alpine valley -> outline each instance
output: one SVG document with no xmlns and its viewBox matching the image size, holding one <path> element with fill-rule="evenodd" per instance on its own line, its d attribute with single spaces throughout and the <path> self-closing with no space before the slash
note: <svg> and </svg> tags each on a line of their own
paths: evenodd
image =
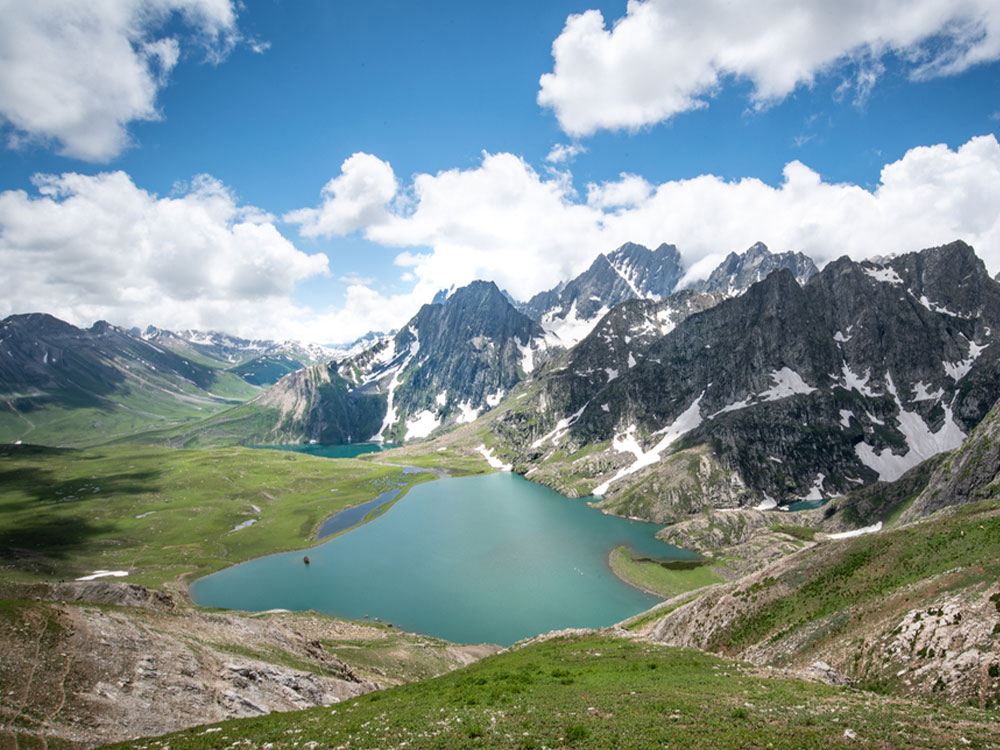
<svg viewBox="0 0 1000 750">
<path fill-rule="evenodd" d="M 402 327 L 337 348 L 239 338 L 216 332 L 123 329 L 102 321 L 82 330 L 42 312 L 10 316 L 0 323 L 0 617 L 8 634 L 0 644 L 0 736 L 12 746 L 246 747 L 826 747 L 863 741 L 877 747 L 996 747 L 1000 729 L 1000 360 L 1000 286 L 969 244 L 955 243 L 862 262 L 844 256 L 819 268 L 801 252 L 773 253 L 761 243 L 729 256 L 703 279 L 692 279 L 676 246 L 627 244 L 600 256 L 580 275 L 520 302 L 488 279 L 441 291 Z M 187 590 L 191 581 L 248 560 L 309 547 L 330 514 L 393 496 L 356 521 L 371 521 L 417 484 L 506 470 L 613 515 L 656 523 L 660 539 L 695 554 L 668 560 L 643 556 L 624 546 L 607 551 L 614 574 L 664 601 L 616 625 L 545 633 L 508 647 L 453 644 L 376 621 L 348 621 L 311 612 L 234 612 L 196 606 Z M 335 460 L 251 446 L 359 443 L 373 452 Z"/>
</svg>

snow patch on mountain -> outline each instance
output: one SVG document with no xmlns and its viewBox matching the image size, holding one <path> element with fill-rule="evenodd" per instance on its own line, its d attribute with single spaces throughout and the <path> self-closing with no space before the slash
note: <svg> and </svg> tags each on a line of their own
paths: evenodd
<svg viewBox="0 0 1000 750">
<path fill-rule="evenodd" d="M 775 383 L 771 388 L 759 394 L 758 398 L 763 401 L 772 401 L 790 397 L 794 395 L 813 393 L 816 389 L 806 384 L 799 374 L 787 367 L 783 367 L 779 370 L 771 372 L 770 376 Z"/>
<path fill-rule="evenodd" d="M 460 414 L 456 421 L 460 424 L 471 423 L 478 417 L 478 410 L 472 406 L 471 401 L 466 401 L 458 404 L 457 406 L 460 411 Z"/>
<path fill-rule="evenodd" d="M 397 421 L 397 412 L 394 402 L 395 391 L 400 384 L 400 375 L 419 351 L 420 346 L 417 332 L 412 327 L 408 330 L 414 337 L 408 352 L 401 362 L 386 372 L 379 372 L 377 376 L 370 376 L 368 380 L 383 377 L 392 371 L 392 378 L 387 389 L 387 411 L 381 427 L 369 440 L 373 442 L 383 442 L 383 432 Z M 393 340 L 380 355 L 384 354 L 389 349 L 395 351 L 395 344 Z"/>
<path fill-rule="evenodd" d="M 427 437 L 430 433 L 440 425 L 441 421 L 439 417 L 429 410 L 423 410 L 415 415 L 412 419 L 406 422 L 404 440 L 407 441 L 414 439 Z"/>
<path fill-rule="evenodd" d="M 956 362 L 942 362 L 942 365 L 947 375 L 957 382 L 963 378 L 970 371 L 972 366 L 981 354 L 989 345 L 979 345 L 972 341 L 969 341 L 969 353 L 966 359 Z"/>
<path fill-rule="evenodd" d="M 800 498 L 800 500 L 807 501 L 817 501 L 822 500 L 824 496 L 823 491 L 823 486 L 825 479 L 825 474 L 821 473 L 818 473 L 808 494 Z"/>
<path fill-rule="evenodd" d="M 851 538 L 867 534 L 880 532 L 883 524 L 880 520 L 876 524 L 866 527 L 845 532 L 834 533 L 826 535 L 828 539 L 840 539 Z"/>
<path fill-rule="evenodd" d="M 888 283 L 895 285 L 902 285 L 903 281 L 891 266 L 874 267 L 862 266 L 864 273 L 879 282 Z"/>
<path fill-rule="evenodd" d="M 929 391 L 929 386 L 921 381 L 914 384 L 914 396 L 911 401 L 915 402 L 929 400 L 937 401 L 941 399 L 944 393 L 943 389 L 939 388 L 934 392 Z"/>
<path fill-rule="evenodd" d="M 616 437 L 613 442 L 613 447 L 620 452 L 631 452 L 636 458 L 635 462 L 621 469 L 611 478 L 591 491 L 593 495 L 604 496 L 614 482 L 659 461 L 663 451 L 679 438 L 688 432 L 697 428 L 702 422 L 700 404 L 704 394 L 704 390 L 693 403 L 669 425 L 653 434 L 664 436 L 648 451 L 644 452 L 635 437 L 635 425 L 631 426 L 621 437 Z"/>
<path fill-rule="evenodd" d="M 952 311 L 945 307 L 932 302 L 928 299 L 926 295 L 922 295 L 919 299 L 920 304 L 932 312 L 941 313 L 954 317 L 966 317 L 958 313 Z"/>
<path fill-rule="evenodd" d="M 904 410 L 891 376 L 887 376 L 887 389 L 892 395 L 898 407 L 897 428 L 904 436 L 908 449 L 904 455 L 895 455 L 889 447 L 877 452 L 868 443 L 862 442 L 855 446 L 855 452 L 862 463 L 876 472 L 881 481 L 895 481 L 907 471 L 923 461 L 939 453 L 952 450 L 960 446 L 967 436 L 955 421 L 950 406 L 944 406 L 945 416 L 944 423 L 936 433 L 932 432 L 919 414 Z"/>
<path fill-rule="evenodd" d="M 487 449 L 486 444 L 481 444 L 476 450 L 484 456 L 490 466 L 499 470 L 508 472 L 512 470 L 512 464 L 504 464 L 500 459 L 493 456 L 493 448 Z"/>
<path fill-rule="evenodd" d="M 721 414 L 742 409 L 754 404 L 778 400 L 801 394 L 808 394 L 817 390 L 808 385 L 799 374 L 787 367 L 770 372 L 770 377 L 773 382 L 772 387 L 757 394 L 753 394 L 742 400 L 728 405 L 710 415 L 707 419 L 713 419 Z"/>
<path fill-rule="evenodd" d="M 576 299 L 571 304 L 569 310 L 560 318 L 554 311 L 545 314 L 540 322 L 543 329 L 554 336 L 561 345 L 568 348 L 573 346 L 591 333 L 598 323 L 610 309 L 606 306 L 602 306 L 592 318 L 583 319 L 579 317 L 577 312 Z"/>
<path fill-rule="evenodd" d="M 844 361 L 842 368 L 842 379 L 845 390 L 857 390 L 862 396 L 875 397 L 879 394 L 874 393 L 868 385 L 870 377 L 870 370 L 866 369 L 864 376 L 860 376 L 853 372 L 849 365 Z"/>
<path fill-rule="evenodd" d="M 559 420 L 554 428 L 548 433 L 531 444 L 531 448 L 538 448 L 550 440 L 554 443 L 558 442 L 562 436 L 582 415 L 589 402 L 571 415 Z"/>
</svg>

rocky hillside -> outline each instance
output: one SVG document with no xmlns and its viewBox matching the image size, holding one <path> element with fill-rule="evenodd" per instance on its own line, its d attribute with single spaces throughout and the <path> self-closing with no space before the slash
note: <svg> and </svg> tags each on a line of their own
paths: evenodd
<svg viewBox="0 0 1000 750">
<path fill-rule="evenodd" d="M 668 462 L 666 456 L 708 445 L 707 472 L 716 474 L 720 503 L 753 504 L 828 497 L 877 480 L 893 480 L 932 455 L 957 447 L 1000 395 L 1000 351 L 991 345 L 1000 320 L 1000 288 L 968 245 L 959 243 L 900 256 L 881 264 L 840 258 L 802 287 L 788 269 L 779 270 L 741 295 L 692 314 L 651 342 L 631 340 L 646 323 L 619 331 L 601 328 L 580 344 L 572 365 L 540 375 L 528 396 L 492 424 L 498 456 L 539 481 L 605 496 L 607 505 L 620 514 L 650 516 L 648 507 L 674 472 L 695 476 L 701 461 Z M 625 364 L 608 364 L 607 351 L 623 352 Z M 658 521 L 671 516 L 660 507 Z"/>
<path fill-rule="evenodd" d="M 659 641 L 720 652 L 759 664 L 798 669 L 817 669 L 843 682 L 880 692 L 995 709 L 1000 705 L 1000 587 L 996 584 L 1000 573 L 1000 501 L 993 499 L 942 511 L 918 523 L 841 538 L 817 536 L 805 548 L 733 583 L 717 586 L 660 617 L 648 617 L 643 630 Z"/>
<path fill-rule="evenodd" d="M 388 627 L 345 622 L 310 613 L 210 613 L 191 608 L 165 594 L 131 584 L 97 581 L 7 588 L 0 613 L 6 633 L 0 645 L 0 684 L 5 688 L 0 703 L 0 737 L 12 747 L 53 746 L 86 747 L 169 732 L 204 723 L 328 705 L 411 680 L 427 678 L 470 663 L 496 650 L 489 646 L 457 646 L 422 636 L 397 633 Z"/>
</svg>

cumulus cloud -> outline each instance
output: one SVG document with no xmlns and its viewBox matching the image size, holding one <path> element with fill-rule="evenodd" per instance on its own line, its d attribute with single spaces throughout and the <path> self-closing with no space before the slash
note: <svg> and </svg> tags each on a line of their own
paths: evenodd
<svg viewBox="0 0 1000 750">
<path fill-rule="evenodd" d="M 76 0 L 0 0 L 0 120 L 8 124 L 8 145 L 16 147 L 31 142 L 55 143 L 61 154 L 90 161 L 105 162 L 120 153 L 129 143 L 128 126 L 133 121 L 159 119 L 156 97 L 186 47 L 202 49 L 211 61 L 221 61 L 239 38 L 233 0 L 104 0 L 95 3 Z M 174 18 L 181 22 L 170 28 L 183 36 L 156 36 Z"/>
<path fill-rule="evenodd" d="M 993 134 L 974 138 L 956 150 L 940 145 L 915 148 L 882 169 L 880 183 L 872 191 L 856 185 L 825 182 L 818 173 L 797 160 L 785 165 L 782 182 L 775 187 L 752 177 L 730 181 L 711 175 L 653 185 L 638 175 L 623 174 L 617 180 L 588 186 L 586 203 L 578 200 L 565 174 L 541 175 L 522 159 L 510 154 L 486 154 L 477 168 L 416 175 L 411 188 L 412 201 L 406 208 L 386 207 L 361 231 L 369 240 L 401 248 L 395 262 L 415 279 L 414 293 L 382 302 L 393 307 L 398 318 L 413 312 L 438 289 L 478 278 L 492 279 L 522 300 L 584 270 L 597 255 L 630 240 L 653 246 L 665 241 L 678 245 L 690 279 L 704 277 L 729 251 L 742 251 L 760 239 L 776 251 L 801 250 L 822 264 L 843 254 L 859 259 L 878 254 L 908 252 L 962 238 L 974 245 L 993 272 L 1000 270 L 1000 145 Z"/>
<path fill-rule="evenodd" d="M 622 173 L 618 181 L 599 183 L 588 183 L 587 188 L 587 205 L 601 209 L 621 207 L 635 207 L 646 201 L 654 189 L 652 185 L 641 176 L 632 174 Z"/>
<path fill-rule="evenodd" d="M 856 102 L 865 98 L 884 69 L 883 60 L 890 54 L 902 62 L 913 79 L 955 74 L 977 64 L 1000 58 L 1000 6 L 993 0 L 886 0 L 882 1 L 772 0 L 734 4 L 726 0 L 681 3 L 674 0 L 629 0 L 626 14 L 609 29 L 598 9 L 570 16 L 552 47 L 554 69 L 540 78 L 539 104 L 553 109 L 563 130 L 574 137 L 587 136 L 601 129 L 634 129 L 669 119 L 675 114 L 707 106 L 709 100 L 731 77 L 750 81 L 754 106 L 762 107 L 787 97 L 799 85 L 811 85 L 817 76 L 839 69 L 845 72 L 845 90 L 854 90 Z"/>
<path fill-rule="evenodd" d="M 555 144 L 545 158 L 546 161 L 554 164 L 560 164 L 570 162 L 577 156 L 587 151 L 586 147 L 576 143 L 570 144 Z"/>
<path fill-rule="evenodd" d="M 301 225 L 301 234 L 310 237 L 349 234 L 362 228 L 378 223 L 388 216 L 386 205 L 395 197 L 397 190 L 397 180 L 390 164 L 372 155 L 364 153 L 355 153 L 343 162 L 340 175 L 330 180 L 321 191 L 322 202 L 318 208 L 305 208 L 290 212 L 284 216 L 285 221 Z"/>
<path fill-rule="evenodd" d="M 907 252 L 961 238 L 974 245 L 993 273 L 1000 269 L 1000 145 L 994 135 L 984 135 L 952 150 L 946 144 L 915 148 L 883 168 L 877 187 L 830 183 L 801 161 L 789 161 L 777 186 L 752 178 L 731 181 L 712 175 L 655 184 L 633 173 L 587 186 L 585 199 L 575 193 L 569 173 L 539 172 L 512 154 L 484 154 L 478 166 L 415 176 L 409 185 L 401 185 L 389 165 L 368 154 L 352 156 L 323 192 L 319 207 L 294 213 L 315 220 L 301 223 L 303 233 L 329 237 L 356 232 L 395 251 L 395 262 L 408 288 L 398 295 L 375 289 L 370 280 L 337 268 L 338 277 L 348 286 L 343 303 L 319 310 L 294 305 L 296 283 L 328 272 L 326 255 L 302 253 L 276 230 L 273 216 L 258 208 L 240 204 L 226 187 L 211 177 L 200 176 L 163 198 L 138 188 L 124 172 L 36 177 L 34 191 L 0 192 L 0 256 L 5 260 L 0 282 L 0 315 L 42 309 L 81 326 L 103 317 L 118 324 L 227 330 L 235 334 L 299 338 L 326 343 L 346 342 L 371 330 L 398 328 L 440 289 L 486 277 L 522 300 L 582 271 L 600 254 L 631 240 L 651 247 L 665 241 L 679 246 L 689 281 L 706 275 L 729 252 L 762 240 L 776 251 L 795 250 L 809 253 L 820 265 L 843 254 L 859 259 L 878 254 Z"/>
<path fill-rule="evenodd" d="M 296 282 L 328 271 L 326 255 L 306 255 L 283 237 L 260 209 L 239 205 L 227 187 L 209 176 L 198 177 L 171 197 L 159 197 L 138 188 L 123 171 L 88 176 L 72 173 L 35 177 L 36 194 L 18 190 L 0 192 L 0 256 L 5 260 L 0 282 L 0 314 L 41 310 L 81 326 L 102 318 L 124 325 L 154 324 L 170 328 L 213 328 L 231 331 L 282 332 L 286 318 L 303 315 L 289 301 Z"/>
</svg>

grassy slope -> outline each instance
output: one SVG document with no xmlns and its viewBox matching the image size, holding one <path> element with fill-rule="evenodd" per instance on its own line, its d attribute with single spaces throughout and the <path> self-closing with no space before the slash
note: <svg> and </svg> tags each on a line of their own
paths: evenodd
<svg viewBox="0 0 1000 750">
<path fill-rule="evenodd" d="M 879 747 L 997 747 L 998 726 L 994 716 L 975 709 L 932 706 L 761 674 L 752 668 L 695 651 L 658 646 L 645 642 L 589 636 L 557 639 L 490 657 L 469 667 L 435 679 L 369 695 L 334 707 L 227 722 L 171 735 L 157 741 L 144 740 L 121 747 L 189 749 L 233 746 L 270 749 L 332 747 L 377 748 L 551 747 L 600 748 L 703 747 L 720 748 L 810 748 L 853 747 L 859 742 Z"/>
<path fill-rule="evenodd" d="M 618 546 L 609 556 L 609 563 L 613 572 L 624 581 L 643 590 L 668 598 L 725 580 L 713 571 L 711 564 L 699 564 L 693 566 L 685 562 L 673 561 L 662 563 L 646 558 L 635 558 L 625 546 Z"/>
<path fill-rule="evenodd" d="M 1000 501 L 989 502 L 962 507 L 946 518 L 806 550 L 782 579 L 768 579 L 755 591 L 740 591 L 747 603 L 741 614 L 726 627 L 716 631 L 710 644 L 713 649 L 734 653 L 753 643 L 758 643 L 782 631 L 801 626 L 838 612 L 851 611 L 852 616 L 825 630 L 824 639 L 839 637 L 869 615 L 889 606 L 890 596 L 916 596 L 915 588 L 946 572 L 964 571 L 960 581 L 953 584 L 968 587 L 996 581 L 1000 575 Z M 788 593 L 772 598 L 760 590 L 782 583 L 789 588 Z"/>
<path fill-rule="evenodd" d="M 262 438 L 275 430 L 280 418 L 280 410 L 255 403 L 243 403 L 194 422 L 147 431 L 127 438 L 126 442 L 188 448 L 206 448 L 229 447 L 279 441 Z"/>
<path fill-rule="evenodd" d="M 266 554 L 309 546 L 320 522 L 342 508 L 368 500 L 388 487 L 433 479 L 431 474 L 403 475 L 400 469 L 356 460 L 331 460 L 284 452 L 232 448 L 207 451 L 186 451 L 138 446 L 117 446 L 78 451 L 19 446 L 0 450 L 0 555 L 4 560 L 0 579 L 25 580 L 72 578 L 100 569 L 133 571 L 127 580 L 158 588 L 182 575 L 189 580 L 238 562 Z M 231 534 L 235 525 L 256 518 L 256 524 Z"/>
<path fill-rule="evenodd" d="M 105 443 L 111 440 L 130 437 L 162 426 L 201 420 L 217 412 L 230 409 L 234 402 L 248 399 L 260 391 L 232 373 L 221 372 L 207 392 L 180 378 L 162 378 L 163 388 L 133 384 L 119 392 L 111 394 L 103 405 L 57 402 L 29 411 L 15 412 L 8 403 L 0 400 L 0 442 L 13 442 L 17 440 L 38 444 L 82 447 Z"/>
</svg>

